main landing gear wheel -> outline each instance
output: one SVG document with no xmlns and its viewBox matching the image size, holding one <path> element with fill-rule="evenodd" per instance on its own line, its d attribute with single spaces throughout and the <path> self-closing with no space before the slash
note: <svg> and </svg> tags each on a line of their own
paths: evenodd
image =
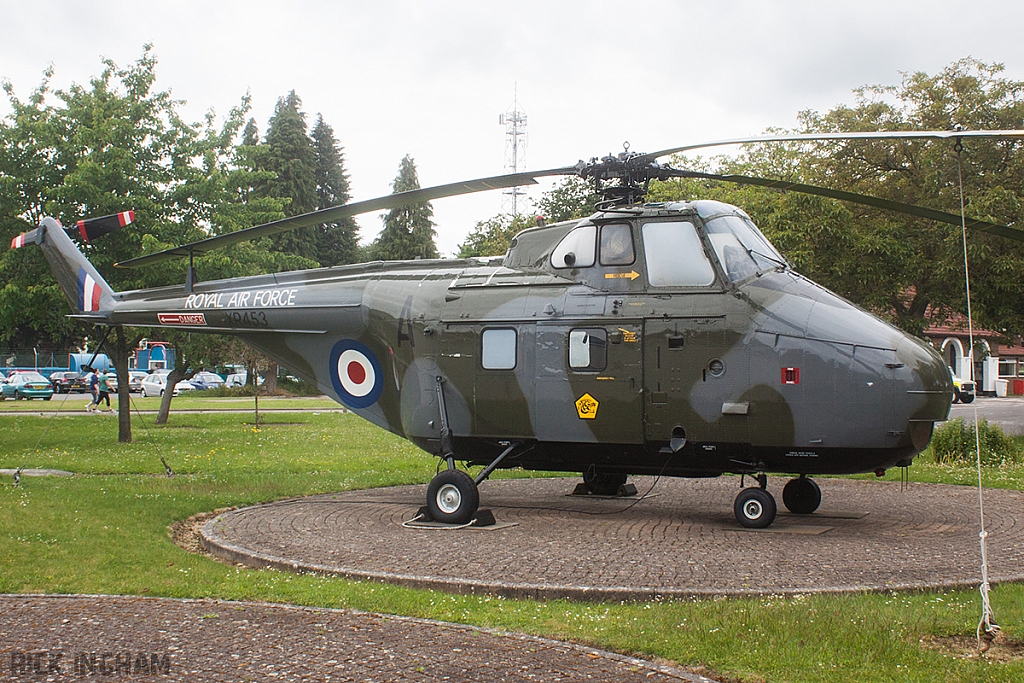
<svg viewBox="0 0 1024 683">
<path fill-rule="evenodd" d="M 741 525 L 748 528 L 767 528 L 774 520 L 777 513 L 777 505 L 772 495 L 760 487 L 750 487 L 742 490 L 736 498 L 734 505 L 734 514 Z"/>
<path fill-rule="evenodd" d="M 817 483 L 812 479 L 803 476 L 789 480 L 783 490 L 783 501 L 786 508 L 795 514 L 811 514 L 819 507 L 821 500 L 821 490 Z"/>
<path fill-rule="evenodd" d="M 465 524 L 471 521 L 479 506 L 479 494 L 477 486 L 473 479 L 460 470 L 444 470 L 436 475 L 430 482 L 427 492 L 427 508 L 434 521 L 450 524 Z"/>
<path fill-rule="evenodd" d="M 622 474 L 602 472 L 591 467 L 583 473 L 583 481 L 586 486 L 588 491 L 593 495 L 614 496 L 618 494 L 620 486 L 624 485 L 627 480 L 627 475 Z"/>
</svg>

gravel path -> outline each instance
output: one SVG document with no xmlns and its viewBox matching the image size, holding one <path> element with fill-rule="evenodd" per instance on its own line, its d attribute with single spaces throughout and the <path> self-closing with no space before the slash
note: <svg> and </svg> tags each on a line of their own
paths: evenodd
<svg viewBox="0 0 1024 683">
<path fill-rule="evenodd" d="M 100 596 L 7 596 L 0 596 L 0 675 L 10 680 L 55 681 L 83 680 L 280 681 L 467 681 L 522 682 L 559 681 L 679 681 L 715 683 L 709 679 L 674 668 L 572 644 L 445 623 L 348 611 L 289 607 L 270 604 Z"/>
</svg>

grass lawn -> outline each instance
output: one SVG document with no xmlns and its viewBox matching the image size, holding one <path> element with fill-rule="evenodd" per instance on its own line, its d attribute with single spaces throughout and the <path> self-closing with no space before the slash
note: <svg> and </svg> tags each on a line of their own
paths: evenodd
<svg viewBox="0 0 1024 683">
<path fill-rule="evenodd" d="M 118 445 L 114 418 L 81 414 L 50 419 L 33 415 L 0 416 L 0 468 L 57 468 L 77 473 L 73 478 L 24 478 L 18 488 L 5 476 L 0 484 L 0 592 L 101 593 L 256 600 L 379 611 L 495 627 L 590 643 L 604 648 L 706 668 L 711 676 L 748 681 L 1024 681 L 1024 661 L 999 662 L 965 658 L 921 646 L 922 640 L 975 633 L 981 602 L 976 591 L 723 599 L 632 604 L 516 601 L 483 596 L 461 596 L 371 583 L 232 567 L 183 551 L 169 540 L 168 526 L 198 512 L 326 491 L 427 482 L 434 472 L 435 460 L 351 414 L 313 412 L 271 415 L 267 427 L 253 429 L 250 415 L 218 413 L 175 415 L 173 409 L 188 406 L 185 398 L 174 400 L 170 425 L 158 427 L 135 420 L 135 442 Z M 992 590 L 992 602 L 1005 639 L 1024 640 L 1024 585 L 1001 585 Z M 974 468 L 928 465 L 923 457 L 912 469 L 912 480 L 972 484 Z M 1024 488 L 1024 466 L 986 469 L 987 486 Z M 176 472 L 172 479 L 163 475 L 162 455 Z"/>
</svg>

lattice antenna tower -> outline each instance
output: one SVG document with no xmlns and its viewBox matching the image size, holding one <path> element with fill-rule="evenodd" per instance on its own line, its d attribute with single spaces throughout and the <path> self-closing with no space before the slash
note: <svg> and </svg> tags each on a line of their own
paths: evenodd
<svg viewBox="0 0 1024 683">
<path fill-rule="evenodd" d="M 504 113 L 499 116 L 499 123 L 505 126 L 506 131 L 505 158 L 504 172 L 511 174 L 525 171 L 525 154 L 527 143 L 527 117 L 525 112 L 521 110 L 516 95 L 512 106 Z M 514 215 L 518 215 L 519 211 L 526 208 L 527 200 L 527 188 L 520 186 L 503 190 L 502 205 L 502 211 Z"/>
</svg>

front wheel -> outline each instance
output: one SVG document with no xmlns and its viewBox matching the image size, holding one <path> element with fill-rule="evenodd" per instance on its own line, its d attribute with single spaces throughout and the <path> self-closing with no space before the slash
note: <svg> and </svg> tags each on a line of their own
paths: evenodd
<svg viewBox="0 0 1024 683">
<path fill-rule="evenodd" d="M 750 487 L 742 490 L 735 500 L 734 507 L 734 514 L 741 525 L 748 528 L 767 528 L 774 520 L 777 513 L 777 505 L 772 495 L 759 487 Z"/>
<path fill-rule="evenodd" d="M 973 402 L 975 398 L 975 394 L 971 393 L 972 394 L 962 394 L 960 398 L 964 404 L 969 404 Z"/>
<path fill-rule="evenodd" d="M 450 524 L 465 524 L 471 521 L 479 506 L 479 494 L 477 486 L 473 479 L 460 470 L 444 470 L 436 475 L 430 482 L 427 492 L 427 508 L 434 521 Z"/>
</svg>

